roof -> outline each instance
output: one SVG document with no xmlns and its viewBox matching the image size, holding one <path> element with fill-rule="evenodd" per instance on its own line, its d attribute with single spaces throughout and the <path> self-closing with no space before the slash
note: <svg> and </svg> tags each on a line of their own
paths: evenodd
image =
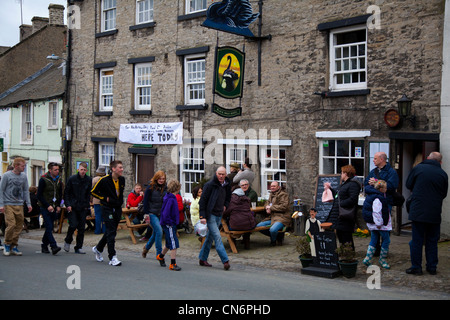
<svg viewBox="0 0 450 320">
<path fill-rule="evenodd" d="M 65 94 L 66 77 L 63 75 L 62 64 L 58 65 L 54 65 L 53 63 L 49 63 L 48 65 L 34 74 L 28 77 L 16 85 L 4 92 L 0 94 L 0 107 L 12 107 L 27 101 L 36 101 L 49 99 L 61 96 Z"/>
</svg>

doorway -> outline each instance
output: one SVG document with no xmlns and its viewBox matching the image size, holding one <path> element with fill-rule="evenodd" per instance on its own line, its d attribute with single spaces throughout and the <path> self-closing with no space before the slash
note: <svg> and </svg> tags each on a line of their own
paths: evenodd
<svg viewBox="0 0 450 320">
<path fill-rule="evenodd" d="M 150 155 L 141 155 L 137 154 L 136 157 L 136 182 L 140 182 L 143 186 L 144 191 L 150 183 L 152 178 L 154 175 L 154 156 Z"/>
</svg>

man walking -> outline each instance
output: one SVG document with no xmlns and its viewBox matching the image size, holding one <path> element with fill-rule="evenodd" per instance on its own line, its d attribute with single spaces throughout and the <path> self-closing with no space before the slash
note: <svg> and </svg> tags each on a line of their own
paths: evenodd
<svg viewBox="0 0 450 320">
<path fill-rule="evenodd" d="M 13 164 L 14 169 L 5 173 L 1 179 L 0 188 L 0 212 L 4 213 L 6 225 L 4 244 L 4 250 L 3 255 L 8 256 L 11 254 L 19 256 L 23 254 L 17 249 L 19 236 L 23 228 L 24 218 L 24 201 L 26 202 L 28 213 L 32 210 L 28 188 L 28 182 L 26 174 L 23 172 L 25 168 L 25 160 L 22 158 L 15 158 Z"/>
<path fill-rule="evenodd" d="M 441 168 L 442 156 L 439 152 L 432 152 L 425 160 L 412 169 L 406 181 L 406 187 L 412 191 L 411 200 L 409 210 L 409 218 L 412 222 L 412 239 L 410 243 L 411 268 L 407 269 L 405 273 L 417 275 L 422 275 L 422 247 L 425 242 L 426 271 L 435 276 L 438 262 L 438 248 L 437 244 L 440 236 L 440 230 L 442 207 L 443 199 L 447 196 L 448 186 L 448 177 L 444 170 Z"/>
<path fill-rule="evenodd" d="M 63 184 L 59 175 L 60 169 L 59 163 L 51 162 L 48 165 L 48 172 L 43 176 L 39 180 L 37 197 L 43 218 L 45 227 L 45 231 L 42 240 L 41 249 L 42 247 L 42 253 L 49 253 L 48 246 L 50 245 L 52 253 L 54 256 L 62 249 L 58 246 L 53 236 L 53 227 L 54 223 L 61 211 L 61 204 L 63 193 Z"/>
<path fill-rule="evenodd" d="M 101 178 L 93 188 L 91 191 L 92 196 L 100 200 L 102 207 L 102 215 L 106 230 L 98 244 L 91 249 L 95 253 L 97 261 L 102 262 L 103 260 L 102 253 L 105 246 L 107 245 L 108 251 L 108 256 L 110 260 L 109 265 L 116 266 L 120 266 L 122 262 L 118 260 L 115 249 L 115 239 L 118 225 L 120 221 L 122 214 L 123 196 L 125 184 L 125 179 L 122 177 L 124 168 L 120 160 L 115 160 L 110 163 L 110 168 L 112 173 Z"/>
<path fill-rule="evenodd" d="M 87 176 L 87 162 L 81 162 L 78 169 L 78 173 L 69 178 L 64 193 L 64 199 L 67 210 L 69 225 L 68 231 L 65 239 L 64 248 L 66 252 L 70 252 L 70 244 L 72 243 L 75 230 L 79 230 L 76 237 L 75 253 L 82 254 L 86 253 L 82 250 L 83 244 L 86 220 L 86 216 L 90 209 L 90 193 L 92 186 L 91 177 Z"/>
<path fill-rule="evenodd" d="M 204 243 L 199 254 L 199 262 L 200 266 L 212 267 L 207 261 L 212 244 L 214 240 L 216 250 L 226 270 L 230 268 L 229 260 L 223 244 L 219 229 L 223 213 L 230 202 L 231 196 L 231 191 L 230 182 L 226 175 L 226 168 L 222 166 L 217 169 L 214 177 L 204 185 L 202 195 L 199 202 L 199 216 L 201 224 L 207 224 L 208 230 Z"/>
</svg>

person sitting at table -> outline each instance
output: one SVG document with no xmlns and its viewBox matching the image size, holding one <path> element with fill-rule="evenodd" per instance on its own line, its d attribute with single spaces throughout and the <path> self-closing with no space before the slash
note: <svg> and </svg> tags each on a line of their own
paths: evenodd
<svg viewBox="0 0 450 320">
<path fill-rule="evenodd" d="M 245 195 L 249 198 L 251 203 L 255 203 L 256 204 L 258 200 L 258 196 L 256 192 L 252 189 L 248 180 L 246 179 L 242 179 L 239 184 L 241 189 L 244 191 Z"/>
<path fill-rule="evenodd" d="M 255 228 L 256 222 L 254 214 L 251 210 L 251 205 L 250 200 L 245 194 L 243 188 L 239 188 L 234 190 L 231 197 L 230 204 L 225 212 L 224 211 L 223 218 L 229 222 L 227 222 L 229 226 L 230 230 L 239 231 L 251 230 Z M 245 249 L 249 249 L 250 239 L 250 233 L 243 234 L 244 245 Z M 241 187 L 246 184 L 248 185 L 248 180 L 241 180 L 240 183 Z"/>
<path fill-rule="evenodd" d="M 143 207 L 142 200 L 143 202 L 144 193 L 142 190 L 142 186 L 140 183 L 136 183 L 134 187 L 134 190 L 128 195 L 127 200 L 127 208 L 131 207 L 136 208 Z M 133 224 L 140 224 L 141 222 L 144 218 L 143 210 L 138 210 L 138 212 L 134 218 L 133 220 Z M 147 229 L 144 227 L 140 229 L 139 228 L 138 233 L 141 235 Z"/>
</svg>

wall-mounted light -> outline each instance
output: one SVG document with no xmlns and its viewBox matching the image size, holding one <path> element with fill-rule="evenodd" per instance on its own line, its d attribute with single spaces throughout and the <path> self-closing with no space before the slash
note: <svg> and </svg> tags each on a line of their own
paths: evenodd
<svg viewBox="0 0 450 320">
<path fill-rule="evenodd" d="M 404 119 L 410 121 L 411 124 L 414 129 L 416 125 L 416 117 L 415 115 L 411 115 L 411 112 L 412 100 L 408 98 L 404 93 L 402 97 L 397 101 L 399 114 Z"/>
</svg>

